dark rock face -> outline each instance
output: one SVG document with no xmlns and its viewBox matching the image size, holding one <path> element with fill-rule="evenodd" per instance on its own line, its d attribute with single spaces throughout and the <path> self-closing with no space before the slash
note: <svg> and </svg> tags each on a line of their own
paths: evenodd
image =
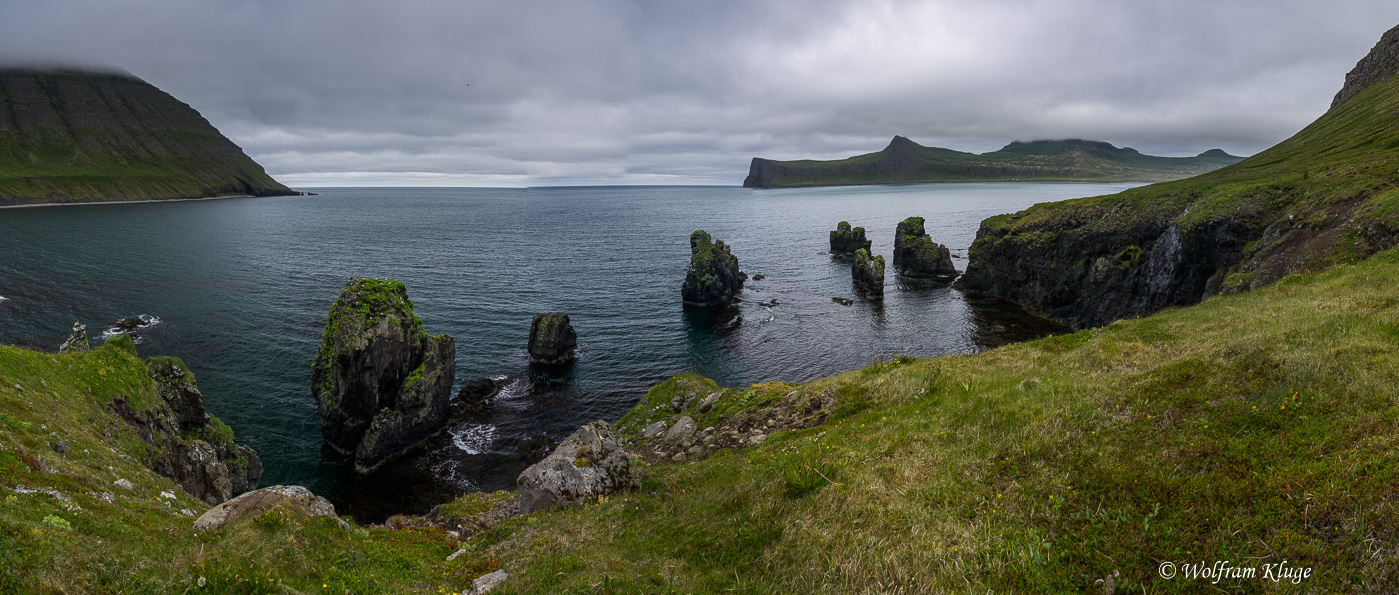
<svg viewBox="0 0 1399 595">
<path fill-rule="evenodd" d="M 872 260 L 867 250 L 862 248 L 855 253 L 855 261 L 852 267 L 852 281 L 857 289 L 864 292 L 868 297 L 876 299 L 882 298 L 883 294 L 885 263 L 883 256 L 875 256 Z"/>
<path fill-rule="evenodd" d="M 682 286 L 682 299 L 685 304 L 700 306 L 711 306 L 731 304 L 742 290 L 743 280 L 737 257 L 731 254 L 729 247 L 721 241 L 711 241 L 711 237 L 705 231 L 699 230 L 692 233 L 690 240 L 692 256 L 685 280 Z"/>
<path fill-rule="evenodd" d="M 830 252 L 842 258 L 853 259 L 856 251 L 863 249 L 869 251 L 872 245 L 872 241 L 865 238 L 865 229 L 861 227 L 852 228 L 847 221 L 842 221 L 837 225 L 837 229 L 830 232 Z"/>
<path fill-rule="evenodd" d="M 1399 72 L 1399 25 L 1387 31 L 1367 55 L 1359 61 L 1353 69 L 1346 75 L 1344 85 L 1334 98 L 1330 107 L 1334 108 L 1344 103 L 1371 85 Z"/>
<path fill-rule="evenodd" d="M 543 460 L 554 448 L 556 444 L 554 440 L 546 434 L 539 434 L 520 441 L 518 448 L 522 456 L 528 463 L 533 464 Z"/>
<path fill-rule="evenodd" d="M 576 333 L 571 324 L 567 314 L 559 313 L 543 313 L 533 316 L 528 346 L 528 350 L 531 363 L 549 365 L 559 365 L 571 363 L 574 358 L 574 351 L 576 347 Z"/>
<path fill-rule="evenodd" d="M 913 278 L 931 278 L 955 276 L 957 272 L 953 266 L 949 250 L 943 245 L 934 243 L 924 230 L 924 217 L 911 217 L 898 224 L 894 241 L 893 264 L 898 274 Z"/>
<path fill-rule="evenodd" d="M 202 395 L 195 383 L 193 376 L 178 359 L 171 358 L 151 358 L 147 363 L 147 372 L 155 381 L 161 402 L 138 413 L 124 401 L 116 401 L 114 408 L 120 417 L 135 428 L 139 436 L 157 453 L 150 465 L 153 470 L 178 482 L 183 490 L 195 497 L 215 505 L 255 488 L 262 474 L 262 466 L 258 456 L 251 448 L 233 443 L 232 431 L 224 424 L 206 413 L 202 404 Z"/>
<path fill-rule="evenodd" d="M 0 169 L 15 174 L 0 181 L 0 204 L 190 198 L 225 195 L 286 195 L 297 194 L 274 180 L 236 145 L 225 137 L 194 109 L 157 88 L 129 74 L 68 69 L 36 69 L 0 67 L 0 148 Z"/>
<path fill-rule="evenodd" d="M 455 419 L 479 413 L 485 409 L 487 401 L 497 393 L 500 387 L 491 378 L 478 377 L 460 390 L 456 398 L 452 403 L 452 418 Z"/>
<path fill-rule="evenodd" d="M 353 454 L 356 471 L 369 474 L 391 460 L 415 448 L 443 429 L 450 415 L 450 393 L 455 371 L 455 345 L 451 336 L 441 335 L 429 338 L 412 310 L 412 304 L 402 283 L 395 281 L 351 278 L 331 309 L 321 345 L 312 368 L 312 386 L 322 424 L 322 434 L 327 444 L 342 454 Z"/>
</svg>

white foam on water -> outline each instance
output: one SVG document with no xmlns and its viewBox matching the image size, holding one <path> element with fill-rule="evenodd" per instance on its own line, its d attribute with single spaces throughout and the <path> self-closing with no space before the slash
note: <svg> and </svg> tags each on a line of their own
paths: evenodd
<svg viewBox="0 0 1399 595">
<path fill-rule="evenodd" d="M 487 451 L 493 443 L 496 433 L 496 426 L 489 424 L 463 424 L 449 430 L 454 446 L 466 453 L 472 455 L 477 455 Z"/>
<path fill-rule="evenodd" d="M 148 328 L 160 323 L 161 321 L 158 317 L 146 314 L 141 314 L 136 317 L 142 320 L 140 324 L 130 331 L 124 331 L 112 326 L 103 329 L 100 338 L 107 339 L 114 335 L 124 333 L 131 333 Z M 141 338 L 132 334 L 133 343 L 141 343 Z"/>
</svg>

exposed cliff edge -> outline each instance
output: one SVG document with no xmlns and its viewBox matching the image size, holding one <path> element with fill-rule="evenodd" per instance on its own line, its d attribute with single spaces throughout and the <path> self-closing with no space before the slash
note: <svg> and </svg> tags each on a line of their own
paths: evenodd
<svg viewBox="0 0 1399 595">
<path fill-rule="evenodd" d="M 170 199 L 238 195 L 290 195 L 296 193 L 270 177 L 263 169 L 190 106 L 130 74 L 69 69 L 40 69 L 0 67 L 0 205 Z"/>
<path fill-rule="evenodd" d="M 976 154 L 920 145 L 902 136 L 895 136 L 886 148 L 878 152 L 832 161 L 799 160 L 785 162 L 754 157 L 743 186 L 753 188 L 985 181 L 1120 182 L 1155 182 L 1179 179 L 1208 172 L 1242 160 L 1219 149 L 1212 149 L 1194 157 L 1163 157 L 1144 155 L 1132 148 L 1118 148 L 1106 142 L 1073 139 L 1014 142 L 995 152 Z"/>
<path fill-rule="evenodd" d="M 1134 189 L 1119 194 L 1038 205 L 1021 212 L 986 219 L 970 249 L 969 266 L 958 287 L 1006 297 L 1051 318 L 1080 328 L 1194 303 L 1212 295 L 1254 289 L 1294 273 L 1314 272 L 1336 264 L 1357 261 L 1399 243 L 1399 80 L 1393 76 L 1399 31 L 1396 27 L 1351 73 L 1334 107 L 1290 139 L 1233 166 L 1195 178 Z"/>
</svg>

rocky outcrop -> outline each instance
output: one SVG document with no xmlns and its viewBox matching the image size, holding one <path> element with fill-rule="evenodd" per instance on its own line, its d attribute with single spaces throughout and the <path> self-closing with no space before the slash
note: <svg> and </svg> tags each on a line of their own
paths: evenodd
<svg viewBox="0 0 1399 595">
<path fill-rule="evenodd" d="M 697 230 L 690 235 L 691 261 L 682 288 L 682 299 L 685 304 L 700 306 L 728 305 L 734 302 L 742 290 L 743 280 L 737 257 L 731 254 L 730 249 L 723 241 L 712 241 L 709 234 L 701 230 Z"/>
<path fill-rule="evenodd" d="M 882 298 L 883 294 L 885 266 L 885 261 L 882 255 L 871 258 L 866 250 L 862 248 L 855 253 L 855 261 L 852 267 L 852 282 L 857 289 L 872 299 Z"/>
<path fill-rule="evenodd" d="M 499 384 L 490 378 L 478 377 L 459 390 L 456 399 L 452 401 L 452 420 L 480 413 L 485 410 L 487 401 L 499 392 Z"/>
<path fill-rule="evenodd" d="M 79 322 L 75 322 L 70 337 L 61 344 L 59 348 L 59 353 L 67 353 L 89 349 L 89 343 L 84 325 Z"/>
<path fill-rule="evenodd" d="M 193 525 L 194 529 L 201 531 L 218 529 L 242 518 L 250 517 L 262 512 L 276 508 L 310 518 L 326 516 L 338 518 L 333 504 L 302 486 L 276 485 L 250 492 L 216 506 L 197 518 Z M 346 526 L 342 520 L 342 526 Z"/>
<path fill-rule="evenodd" d="M 137 77 L 125 73 L 78 70 L 0 67 L 0 172 L 0 205 L 48 202 L 86 202 L 204 197 L 226 195 L 282 195 L 297 194 L 268 176 L 264 170 L 192 108 Z"/>
<path fill-rule="evenodd" d="M 570 323 L 569 315 L 561 313 L 542 313 L 534 316 L 532 321 L 528 347 L 530 362 L 535 364 L 550 365 L 561 365 L 571 363 L 574 359 L 574 351 L 576 347 L 576 333 Z"/>
<path fill-rule="evenodd" d="M 579 428 L 561 443 L 544 460 L 527 468 L 517 479 L 520 513 L 526 514 L 549 507 L 577 505 L 585 501 L 624 490 L 636 489 L 639 485 L 639 476 L 632 466 L 631 455 L 623 449 L 611 427 L 605 421 L 596 421 Z"/>
<path fill-rule="evenodd" d="M 1387 31 L 1367 55 L 1346 75 L 1343 87 L 1335 96 L 1331 105 L 1332 108 L 1338 107 L 1370 86 L 1399 72 L 1399 25 Z"/>
<path fill-rule="evenodd" d="M 933 242 L 924 229 L 924 217 L 909 217 L 898 224 L 894 241 L 893 264 L 897 273 L 903 276 L 913 278 L 934 278 L 955 276 L 957 272 L 952 263 L 950 252 L 944 245 Z"/>
<path fill-rule="evenodd" d="M 872 241 L 865 238 L 865 229 L 861 227 L 856 227 L 852 229 L 850 224 L 846 221 L 838 222 L 837 229 L 830 231 L 830 253 L 846 259 L 853 259 L 857 250 L 862 250 L 871 251 Z"/>
<path fill-rule="evenodd" d="M 255 488 L 262 474 L 260 458 L 250 447 L 234 444 L 232 429 L 204 411 L 201 393 L 188 369 L 177 358 L 152 358 L 147 361 L 147 372 L 154 381 L 160 398 L 157 404 L 137 410 L 124 400 L 115 400 L 113 407 L 117 414 L 136 430 L 139 437 L 151 447 L 152 460 L 146 462 L 156 472 L 173 479 L 191 496 L 215 504 Z"/>
<path fill-rule="evenodd" d="M 312 389 L 317 402 L 324 441 L 339 453 L 352 455 L 356 471 L 365 474 L 414 449 L 444 429 L 450 415 L 450 394 L 455 371 L 455 344 L 451 336 L 440 335 L 429 338 L 414 313 L 404 285 L 398 281 L 351 278 L 330 310 L 322 342 L 312 369 Z"/>
</svg>

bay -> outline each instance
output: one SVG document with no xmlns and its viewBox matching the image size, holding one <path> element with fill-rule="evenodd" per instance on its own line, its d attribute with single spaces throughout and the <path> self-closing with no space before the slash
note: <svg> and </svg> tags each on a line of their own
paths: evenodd
<svg viewBox="0 0 1399 595">
<path fill-rule="evenodd" d="M 153 324 L 136 332 L 141 355 L 178 355 L 196 375 L 209 411 L 226 421 L 265 461 L 263 484 L 300 484 L 327 495 L 344 511 L 369 520 L 397 510 L 418 511 L 457 492 L 511 488 L 523 466 L 517 442 L 542 432 L 558 439 L 593 419 L 616 420 L 652 385 L 675 373 L 697 372 L 730 387 L 771 380 L 808 381 L 901 354 L 928 356 L 972 352 L 1054 330 L 1005 304 L 973 300 L 944 284 L 905 281 L 888 270 L 884 301 L 842 305 L 831 298 L 855 298 L 848 264 L 828 255 L 828 233 L 841 219 L 866 228 L 876 254 L 891 255 L 895 223 L 909 216 L 924 216 L 932 239 L 950 246 L 959 270 L 981 220 L 1043 202 L 1118 192 L 1134 184 L 1044 184 L 986 183 L 759 190 L 732 187 L 406 188 L 324 188 L 309 196 L 137 204 L 0 209 L 0 342 L 54 350 L 76 320 L 85 323 L 96 342 L 109 322 L 144 314 Z M 356 478 L 343 461 L 323 450 L 308 377 L 328 309 L 351 275 L 403 280 L 429 333 L 456 337 L 458 387 L 481 375 L 506 379 L 507 385 L 485 416 L 459 425 L 429 450 L 368 479 Z M 682 308 L 678 292 L 688 264 L 688 235 L 701 228 L 730 245 L 743 271 L 765 277 L 746 284 L 741 303 L 728 315 Z M 564 372 L 530 369 L 525 348 L 533 313 L 568 312 L 579 335 L 578 361 Z"/>
</svg>

